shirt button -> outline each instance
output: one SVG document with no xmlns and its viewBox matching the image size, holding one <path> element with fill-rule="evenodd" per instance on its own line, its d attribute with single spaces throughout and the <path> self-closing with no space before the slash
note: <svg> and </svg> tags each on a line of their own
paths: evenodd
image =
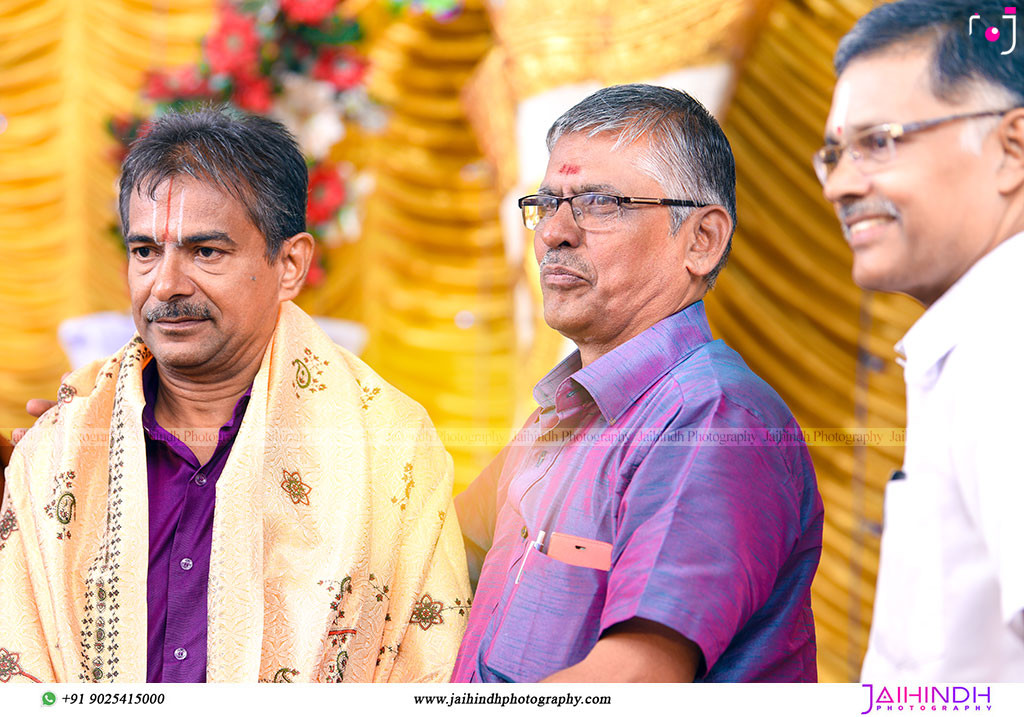
<svg viewBox="0 0 1024 717">
<path fill-rule="evenodd" d="M 183 648 L 177 648 L 174 652 L 174 657 L 180 661 L 186 659 L 188 655 L 187 650 Z"/>
<path fill-rule="evenodd" d="M 180 566 L 183 570 L 187 571 L 192 569 L 193 565 L 193 561 L 189 558 L 185 558 L 180 561 Z"/>
<path fill-rule="evenodd" d="M 200 473 L 195 476 L 194 482 L 199 486 L 203 486 L 207 483 L 207 479 L 205 475 Z"/>
<path fill-rule="evenodd" d="M 527 539 L 529 534 L 528 530 L 526 526 L 523 526 L 521 530 L 521 535 L 523 539 Z"/>
</svg>

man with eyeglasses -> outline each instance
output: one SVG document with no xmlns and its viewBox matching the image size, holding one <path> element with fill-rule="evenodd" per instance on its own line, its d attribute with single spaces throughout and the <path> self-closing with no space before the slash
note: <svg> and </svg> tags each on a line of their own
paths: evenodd
<svg viewBox="0 0 1024 717">
<path fill-rule="evenodd" d="M 798 425 L 779 396 L 749 370 L 737 354 L 710 335 L 702 300 L 726 260 L 735 221 L 735 168 L 730 146 L 714 118 L 689 95 L 660 87 L 629 85 L 602 89 L 564 114 L 548 132 L 549 164 L 539 193 L 520 199 L 524 222 L 533 233 L 547 322 L 579 348 L 539 382 L 533 394 L 541 407 L 477 480 L 456 501 L 472 569 L 480 579 L 453 677 L 454 681 L 812 681 L 816 679 L 814 630 L 809 589 L 820 555 L 823 511 L 811 463 Z"/>
<path fill-rule="evenodd" d="M 1024 539 L 1024 476 L 1018 452 L 1024 385 L 1020 364 L 1024 343 L 1019 317 L 1024 311 L 1020 282 L 1024 259 L 1024 48 L 1016 48 L 1015 10 L 995 2 L 904 1 L 878 7 L 860 20 L 840 44 L 834 61 L 838 77 L 826 130 L 826 144 L 814 158 L 815 167 L 853 253 L 853 279 L 865 289 L 905 293 L 928 308 L 895 348 L 904 355 L 908 424 L 904 463 L 888 483 L 874 618 L 861 679 L 935 682 L 1024 681 L 1024 570 L 1019 566 Z"/>
</svg>

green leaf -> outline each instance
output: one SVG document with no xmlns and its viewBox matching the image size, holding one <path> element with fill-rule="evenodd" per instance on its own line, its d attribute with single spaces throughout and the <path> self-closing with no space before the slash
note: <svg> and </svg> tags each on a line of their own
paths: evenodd
<svg viewBox="0 0 1024 717">
<path fill-rule="evenodd" d="M 243 0 L 238 4 L 238 8 L 243 14 L 256 15 L 267 4 L 266 0 Z"/>
<path fill-rule="evenodd" d="M 364 38 L 359 22 L 345 21 L 333 16 L 328 22 L 320 26 L 299 25 L 295 30 L 299 37 L 313 45 L 335 45 L 352 44 L 360 41 Z"/>
</svg>

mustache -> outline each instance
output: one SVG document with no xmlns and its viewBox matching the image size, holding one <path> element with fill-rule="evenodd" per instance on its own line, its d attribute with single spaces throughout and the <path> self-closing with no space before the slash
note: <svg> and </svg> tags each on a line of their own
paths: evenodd
<svg viewBox="0 0 1024 717">
<path fill-rule="evenodd" d="M 163 303 L 147 311 L 144 317 L 150 322 L 162 319 L 182 319 L 203 320 L 210 319 L 212 314 L 208 306 L 202 304 L 185 301 Z"/>
<path fill-rule="evenodd" d="M 539 269 L 543 270 L 546 266 L 554 264 L 563 266 L 578 273 L 584 278 L 588 278 L 590 273 L 589 268 L 578 256 L 570 251 L 559 248 L 554 248 L 547 251 L 539 265 Z"/>
<path fill-rule="evenodd" d="M 843 235 L 848 241 L 850 237 L 849 220 L 857 216 L 874 215 L 889 215 L 899 220 L 900 213 L 897 207 L 890 201 L 884 198 L 855 201 L 840 206 L 837 213 L 840 220 L 840 227 Z"/>
<path fill-rule="evenodd" d="M 890 200 L 882 198 L 865 200 L 847 203 L 840 206 L 838 213 L 839 219 L 846 224 L 850 218 L 865 215 L 874 215 L 887 214 L 899 219 L 900 213 L 897 207 Z"/>
</svg>

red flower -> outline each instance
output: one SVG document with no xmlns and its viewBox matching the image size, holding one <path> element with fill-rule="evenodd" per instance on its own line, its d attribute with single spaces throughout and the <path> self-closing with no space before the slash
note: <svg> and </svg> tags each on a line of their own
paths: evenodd
<svg viewBox="0 0 1024 717">
<path fill-rule="evenodd" d="M 108 128 L 116 143 L 109 153 L 112 159 L 118 166 L 123 162 L 129 147 L 134 140 L 148 133 L 150 126 L 149 121 L 134 115 L 113 116 L 108 123 Z"/>
<path fill-rule="evenodd" d="M 296 23 L 316 25 L 322 22 L 334 13 L 340 0 L 281 0 L 281 8 L 288 19 Z"/>
<path fill-rule="evenodd" d="M 322 258 L 317 250 L 306 275 L 305 285 L 311 287 L 316 287 L 322 283 L 326 276 L 326 272 L 322 263 Z"/>
<path fill-rule="evenodd" d="M 173 98 L 173 94 L 170 89 L 167 76 L 163 73 L 157 72 L 150 72 L 145 76 L 142 91 L 144 96 L 155 101 L 165 101 Z"/>
<path fill-rule="evenodd" d="M 206 56 L 213 74 L 230 74 L 236 76 L 255 76 L 259 60 L 260 40 L 254 19 L 238 13 L 230 4 L 226 3 L 221 6 L 220 16 L 215 30 L 208 35 L 205 42 Z"/>
<path fill-rule="evenodd" d="M 237 106 L 248 111 L 258 113 L 264 113 L 270 110 L 272 103 L 272 91 L 270 79 L 262 76 L 256 77 L 246 77 L 236 78 L 232 94 L 232 102 Z"/>
<path fill-rule="evenodd" d="M 143 121 L 142 119 L 133 115 L 119 115 L 111 118 L 108 125 L 111 133 L 120 143 L 128 144 L 134 140 Z"/>
<path fill-rule="evenodd" d="M 204 78 L 196 66 L 183 66 L 178 68 L 162 72 L 156 71 L 147 74 L 143 90 L 145 96 L 156 101 L 164 101 L 176 99 L 190 99 L 210 97 L 212 93 L 208 80 Z"/>
<path fill-rule="evenodd" d="M 331 82 L 338 91 L 347 90 L 360 84 L 366 72 L 367 62 L 364 58 L 349 48 L 322 48 L 311 71 L 314 79 Z"/>
<path fill-rule="evenodd" d="M 310 172 L 307 217 L 309 225 L 317 225 L 329 221 L 343 204 L 346 197 L 346 190 L 345 185 L 338 171 L 333 165 L 325 164 L 319 164 Z"/>
</svg>

